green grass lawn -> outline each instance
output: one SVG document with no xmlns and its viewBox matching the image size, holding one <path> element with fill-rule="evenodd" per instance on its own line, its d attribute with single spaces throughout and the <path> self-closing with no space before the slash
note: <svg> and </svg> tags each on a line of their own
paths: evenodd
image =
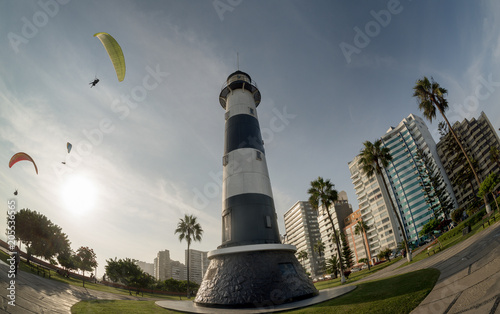
<svg viewBox="0 0 500 314">
<path fill-rule="evenodd" d="M 399 313 L 410 313 L 427 296 L 434 286 L 439 276 L 439 271 L 435 269 L 426 269 L 418 271 L 374 281 L 366 282 L 358 285 L 356 289 L 349 293 L 340 297 L 309 307 L 286 313 Z M 175 313 L 177 312 L 167 310 L 155 305 L 153 301 L 131 301 L 115 300 L 111 301 L 99 300 L 94 300 L 90 301 L 82 301 L 74 305 L 71 309 L 71 313 Z"/>
<path fill-rule="evenodd" d="M 438 239 L 441 244 L 441 250 L 444 250 L 453 246 L 467 239 L 489 227 L 492 226 L 500 220 L 500 214 L 498 211 L 494 213 L 495 221 L 491 221 L 490 225 L 486 224 L 483 229 L 483 219 L 472 226 L 471 227 L 471 231 L 464 236 L 461 231 L 464 227 L 464 225 L 467 221 L 461 223 L 453 229 L 441 235 Z M 427 249 L 424 250 L 412 258 L 412 262 L 409 263 L 407 262 L 400 266 L 399 268 L 403 267 L 411 263 L 414 263 L 433 255 L 433 253 L 427 254 Z M 434 247 L 439 247 L 439 243 L 435 243 Z M 457 234 L 451 236 L 448 235 L 453 232 Z"/>
<path fill-rule="evenodd" d="M 371 267 L 370 270 L 366 269 L 360 271 L 354 272 L 350 274 L 348 279 L 347 279 L 346 283 L 351 283 L 361 279 L 370 275 L 401 260 L 401 257 L 396 257 L 398 258 L 393 259 L 389 262 L 385 262 Z M 319 290 L 335 287 L 341 285 L 340 278 L 336 278 L 336 279 L 321 281 L 314 283 L 315 287 Z"/>
<path fill-rule="evenodd" d="M 343 296 L 309 307 L 287 313 L 382 313 L 409 313 L 420 304 L 425 297 L 429 294 L 438 279 L 440 272 L 435 269 L 424 269 L 418 271 L 374 281 L 371 281 L 359 284 L 355 290 Z"/>
<path fill-rule="evenodd" d="M 178 313 L 176 312 L 167 310 L 156 305 L 154 301 L 144 301 L 122 300 L 91 300 L 89 301 L 81 301 L 74 305 L 71 309 L 71 313 L 117 313 Z"/>
</svg>

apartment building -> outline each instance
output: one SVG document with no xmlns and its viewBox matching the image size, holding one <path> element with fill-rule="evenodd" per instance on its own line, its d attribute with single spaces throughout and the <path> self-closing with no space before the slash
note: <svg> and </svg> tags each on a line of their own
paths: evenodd
<svg viewBox="0 0 500 314">
<path fill-rule="evenodd" d="M 158 251 L 157 256 L 154 260 L 154 275 L 157 281 L 158 280 L 163 281 L 172 277 L 171 268 L 170 262 L 171 263 L 169 250 L 165 250 L 163 251 Z"/>
<path fill-rule="evenodd" d="M 477 167 L 476 172 L 481 182 L 491 173 L 496 173 L 500 174 L 500 165 L 491 159 L 490 148 L 495 146 L 500 151 L 500 139 L 495 129 L 484 112 L 481 112 L 478 118 L 465 119 L 461 122 L 455 122 L 452 127 L 459 137 L 464 148 L 470 157 L 477 161 Z M 439 158 L 444 166 L 445 171 L 451 182 L 451 185 L 459 206 L 465 206 L 478 193 L 478 185 L 474 178 L 463 183 L 457 178 L 463 167 L 468 167 L 467 162 L 456 165 L 452 162 L 458 154 L 462 154 L 462 152 L 456 152 L 448 150 L 444 138 L 437 143 L 437 151 Z"/>
<path fill-rule="evenodd" d="M 325 246 L 324 257 L 325 261 L 327 261 L 334 256 L 335 256 L 339 259 L 337 252 L 336 242 L 332 239 L 333 231 L 332 226 L 327 212 L 321 207 L 318 212 L 318 222 L 321 240 Z M 338 201 L 332 206 L 328 210 L 332 218 L 334 225 L 334 227 L 337 232 L 341 232 L 344 228 L 344 220 L 348 215 L 352 214 L 352 206 L 348 203 L 347 194 L 344 190 L 338 193 Z"/>
<path fill-rule="evenodd" d="M 434 190 L 427 191 L 422 187 L 429 182 L 428 169 L 421 167 L 417 151 L 419 150 L 428 156 L 431 161 L 437 166 L 434 175 L 439 175 L 442 179 L 442 187 L 446 187 L 446 191 L 456 209 L 457 205 L 451 185 L 438 155 L 435 143 L 425 123 L 420 117 L 411 114 L 395 127 L 391 127 L 381 139 L 384 146 L 389 148 L 392 159 L 385 171 L 384 176 L 403 222 L 408 241 L 418 244 L 421 240 L 419 233 L 424 225 L 431 219 L 435 218 L 435 213 L 440 211 L 440 202 L 438 198 L 432 196 L 436 194 Z"/>
<path fill-rule="evenodd" d="M 300 251 L 305 251 L 308 257 L 305 261 L 299 260 L 307 272 L 313 277 L 319 276 L 323 273 L 322 269 L 322 265 L 324 265 L 324 257 L 322 253 L 321 257 L 314 249 L 315 244 L 321 239 L 319 229 L 318 218 L 317 211 L 313 209 L 309 202 L 305 201 L 297 201 L 284 215 L 286 235 L 284 238 L 284 243 L 294 245 L 297 249 L 296 256 Z"/>
<path fill-rule="evenodd" d="M 376 261 L 376 257 L 380 251 L 386 248 L 396 249 L 399 242 L 403 241 L 402 230 L 398 227 L 397 217 L 392 209 L 389 197 L 384 188 L 382 183 L 383 177 L 375 173 L 370 179 L 363 170 L 360 161 L 360 157 L 356 156 L 348 165 L 350 170 L 352 183 L 353 183 L 359 206 L 359 219 L 363 220 L 368 226 L 366 233 L 366 238 L 368 245 L 368 254 L 372 262 Z"/>
<path fill-rule="evenodd" d="M 189 271 L 190 281 L 197 282 L 195 283 L 201 284 L 204 275 L 208 267 L 209 263 L 207 256 L 207 252 L 190 249 L 189 251 L 185 249 L 186 266 L 187 264 L 187 258 L 189 252 Z"/>
<path fill-rule="evenodd" d="M 345 218 L 345 226 L 343 230 L 346 236 L 347 241 L 349 246 L 353 252 L 354 256 L 354 265 L 357 265 L 360 259 L 366 259 L 372 262 L 375 262 L 370 253 L 367 236 L 362 232 L 358 234 L 355 233 L 356 226 L 361 219 L 362 221 L 360 208 L 351 214 Z"/>
</svg>

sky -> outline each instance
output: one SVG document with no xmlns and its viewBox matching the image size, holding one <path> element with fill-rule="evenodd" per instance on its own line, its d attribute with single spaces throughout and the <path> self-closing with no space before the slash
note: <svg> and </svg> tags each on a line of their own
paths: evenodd
<svg viewBox="0 0 500 314">
<path fill-rule="evenodd" d="M 211 251 L 221 244 L 221 201 L 224 112 L 217 97 L 228 75 L 239 69 L 249 74 L 263 95 L 258 111 L 280 231 L 285 234 L 283 216 L 296 202 L 308 200 L 307 188 L 319 176 L 331 180 L 338 191 L 346 191 L 354 210 L 358 207 L 347 164 L 361 151 L 363 141 L 374 141 L 411 113 L 422 116 L 412 91 L 417 79 L 430 76 L 448 91 L 448 117 L 451 123 L 477 117 L 484 111 L 497 131 L 500 125 L 500 2 L 492 1 L 327 1 L 258 0 L 116 1 L 39 0 L 41 1 L 0 1 L 0 198 L 4 203 L 0 216 L 0 229 L 5 231 L 8 201 L 14 199 L 17 209 L 27 208 L 41 212 L 66 233 L 74 250 L 86 245 L 96 252 L 99 264 L 97 277 L 102 277 L 107 258 L 128 258 L 152 263 L 158 251 L 168 249 L 172 259 L 184 262 L 185 242 L 180 242 L 174 230 L 185 214 L 196 216 L 204 231 L 202 241 L 193 243 L 193 250 Z M 106 50 L 93 34 L 106 31 L 117 40 L 123 50 L 127 69 L 124 81 L 119 83 Z M 39 174 L 27 160 L 8 168 L 9 157 L 18 152 L 26 152 L 36 161 Z M 443 119 L 439 116 L 427 126 L 438 142 L 437 123 Z M 97 77 L 101 81 L 91 89 L 88 83 Z M 74 145 L 70 154 L 66 149 L 67 141 Z"/>
</svg>

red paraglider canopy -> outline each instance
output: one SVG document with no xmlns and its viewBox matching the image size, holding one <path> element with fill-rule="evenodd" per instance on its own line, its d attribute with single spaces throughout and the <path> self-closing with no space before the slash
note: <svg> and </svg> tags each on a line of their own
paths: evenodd
<svg viewBox="0 0 500 314">
<path fill-rule="evenodd" d="M 38 170 L 36 164 L 32 158 L 27 154 L 23 152 L 19 152 L 19 153 L 14 154 L 11 158 L 9 162 L 9 168 L 10 168 L 15 164 L 20 161 L 24 160 L 31 161 L 33 164 L 35 168 L 37 174 L 38 174 Z"/>
</svg>

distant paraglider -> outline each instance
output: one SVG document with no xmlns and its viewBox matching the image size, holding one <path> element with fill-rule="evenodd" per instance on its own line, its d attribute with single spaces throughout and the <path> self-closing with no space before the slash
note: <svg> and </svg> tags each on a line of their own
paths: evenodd
<svg viewBox="0 0 500 314">
<path fill-rule="evenodd" d="M 94 87 L 95 86 L 96 86 L 99 81 L 98 77 L 97 79 L 96 77 L 94 80 L 89 83 L 90 86 L 91 84 L 90 88 Z"/>
<path fill-rule="evenodd" d="M 105 48 L 112 62 L 116 72 L 118 79 L 120 82 L 124 80 L 126 69 L 124 56 L 122 50 L 120 46 L 114 38 L 107 33 L 101 32 L 94 34 L 94 37 L 97 37 L 101 42 Z M 96 83 L 91 86 L 95 86 L 99 80 L 97 79 L 90 83 Z"/>
<path fill-rule="evenodd" d="M 67 143 L 67 150 L 68 154 L 70 153 L 72 148 L 72 144 L 68 142 Z M 63 161 L 62 164 L 66 164 L 67 163 Z"/>
<path fill-rule="evenodd" d="M 16 195 L 17 197 L 18 193 L 18 190 L 16 189 L 14 193 L 14 195 Z"/>
<path fill-rule="evenodd" d="M 23 152 L 19 152 L 19 153 L 14 154 L 11 158 L 9 162 L 9 168 L 10 168 L 15 164 L 20 161 L 26 160 L 32 162 L 35 168 L 36 173 L 38 174 L 38 170 L 36 164 L 32 158 L 27 154 Z"/>
</svg>

